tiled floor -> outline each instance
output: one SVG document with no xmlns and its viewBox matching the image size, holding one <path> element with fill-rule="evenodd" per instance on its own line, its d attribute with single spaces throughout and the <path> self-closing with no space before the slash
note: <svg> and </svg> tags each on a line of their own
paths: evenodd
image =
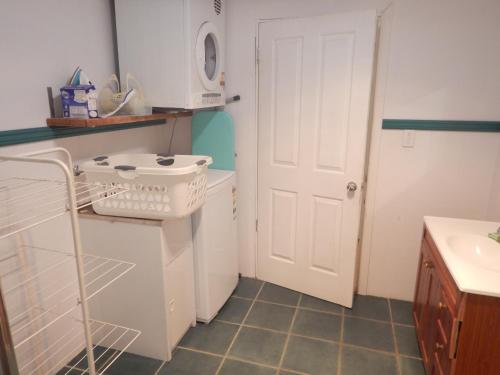
<svg viewBox="0 0 500 375">
<path fill-rule="evenodd" d="M 114 375 L 288 375 L 294 374 L 329 375 L 424 375 L 411 314 L 411 303 L 368 296 L 356 296 L 352 310 L 254 279 L 243 278 L 234 294 L 213 322 L 208 325 L 200 324 L 188 332 L 175 351 L 173 361 L 166 363 L 128 354 L 119 358 L 108 373 Z"/>
</svg>

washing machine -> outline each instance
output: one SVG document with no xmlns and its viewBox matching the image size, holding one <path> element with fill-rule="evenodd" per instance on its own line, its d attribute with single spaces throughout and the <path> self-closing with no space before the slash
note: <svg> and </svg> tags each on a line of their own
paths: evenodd
<svg viewBox="0 0 500 375">
<path fill-rule="evenodd" d="M 121 82 L 125 82 L 124 77 L 129 73 L 136 77 L 143 87 L 148 102 L 152 107 L 194 109 L 220 106 L 225 104 L 224 56 L 225 6 L 222 0 L 115 0 L 115 11 L 119 66 Z"/>
<path fill-rule="evenodd" d="M 209 169 L 207 173 L 208 183 L 207 199 L 204 205 L 192 215 L 193 244 L 194 248 L 196 311 L 196 320 L 207 323 L 211 321 L 229 298 L 237 285 L 239 272 L 238 266 L 237 225 L 236 196 L 236 177 L 233 171 Z"/>
</svg>

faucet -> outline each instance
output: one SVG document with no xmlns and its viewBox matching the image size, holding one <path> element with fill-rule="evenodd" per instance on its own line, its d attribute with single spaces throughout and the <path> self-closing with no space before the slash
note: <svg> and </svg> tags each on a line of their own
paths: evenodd
<svg viewBox="0 0 500 375">
<path fill-rule="evenodd" d="M 497 233 L 491 233 L 487 236 L 494 240 L 500 243 L 500 227 L 499 227 L 496 232 Z"/>
</svg>

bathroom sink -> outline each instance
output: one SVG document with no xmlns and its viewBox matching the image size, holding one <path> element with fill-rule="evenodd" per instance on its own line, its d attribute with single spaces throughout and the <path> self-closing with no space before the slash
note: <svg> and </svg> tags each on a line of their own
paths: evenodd
<svg viewBox="0 0 500 375">
<path fill-rule="evenodd" d="M 452 218 L 424 216 L 425 227 L 434 241 L 437 249 L 458 288 L 461 292 L 491 296 L 500 298 L 500 244 L 488 237 L 488 233 L 495 233 L 500 226 L 500 222 L 493 222 Z"/>
<path fill-rule="evenodd" d="M 451 251 L 464 260 L 484 269 L 500 272 L 500 244 L 486 236 L 483 236 L 471 234 L 462 234 L 458 235 L 451 235 L 447 237 L 447 243 Z"/>
</svg>

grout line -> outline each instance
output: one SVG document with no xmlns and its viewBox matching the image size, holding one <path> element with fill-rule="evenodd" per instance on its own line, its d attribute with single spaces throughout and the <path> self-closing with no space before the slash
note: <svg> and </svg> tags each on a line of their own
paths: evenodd
<svg viewBox="0 0 500 375">
<path fill-rule="evenodd" d="M 200 353 L 222 359 L 216 371 L 215 375 L 219 374 L 224 364 L 227 359 L 234 360 L 276 370 L 276 375 L 282 370 L 301 375 L 307 375 L 309 374 L 295 370 L 284 368 L 283 364 L 291 336 L 301 337 L 313 340 L 337 344 L 339 349 L 337 356 L 337 366 L 336 375 L 341 375 L 342 371 L 342 355 L 345 347 L 350 347 L 369 351 L 385 355 L 390 355 L 396 358 L 396 369 L 398 375 L 402 374 L 402 367 L 401 358 L 408 358 L 422 361 L 423 358 L 399 353 L 396 335 L 396 326 L 415 328 L 415 326 L 407 324 L 394 322 L 392 307 L 389 299 L 387 299 L 389 314 L 389 321 L 367 318 L 346 314 L 346 309 L 342 307 L 341 312 L 335 312 L 300 306 L 304 295 L 300 293 L 296 306 L 260 300 L 259 297 L 266 283 L 264 281 L 253 299 L 233 295 L 229 298 L 235 298 L 243 300 L 252 301 L 242 321 L 238 323 L 216 318 L 213 320 L 227 324 L 239 326 L 229 346 L 223 355 L 179 345 L 178 344 L 172 355 L 179 349 Z M 273 332 L 286 336 L 285 342 L 278 365 L 275 366 L 237 357 L 229 354 L 240 332 L 245 327 Z M 345 326 L 346 317 L 351 318 L 372 321 L 381 323 L 390 324 L 394 347 L 394 352 L 390 352 L 357 345 L 350 344 L 344 342 Z M 340 316 L 341 318 L 339 337 L 338 341 L 331 340 L 294 333 L 292 331 L 300 309 L 332 315 Z M 247 320 L 253 308 L 257 302 L 262 303 L 276 305 L 295 309 L 290 326 L 288 331 L 281 331 L 269 328 L 261 327 L 245 323 Z M 153 375 L 158 375 L 161 371 L 169 362 L 163 361 Z M 104 365 L 113 359 L 118 352 L 116 351 L 108 358 L 107 358 Z M 78 371 L 85 371 L 76 367 L 74 369 Z M 65 368 L 72 368 L 66 365 Z"/>
<path fill-rule="evenodd" d="M 225 360 L 229 359 L 258 366 L 263 367 L 274 369 L 278 371 L 279 369 L 278 367 L 250 360 L 234 356 L 228 355 L 230 354 L 225 355 L 221 355 L 205 351 L 190 348 L 181 346 L 177 346 L 177 348 L 198 353 L 204 354 L 216 357 Z M 296 370 L 291 370 L 287 369 L 285 370 L 295 374 L 304 375 L 310 375 Z M 163 365 L 162 365 L 158 371 L 154 374 L 156 375 Z"/>
<path fill-rule="evenodd" d="M 275 305 L 287 307 L 292 308 L 296 308 L 299 306 L 295 305 L 287 304 L 276 302 L 266 300 L 258 299 L 256 301 L 261 303 L 265 303 Z"/>
<path fill-rule="evenodd" d="M 286 371 L 293 374 L 302 375 L 311 375 L 310 373 L 306 373 L 295 370 L 290 369 L 286 368 L 282 368 L 281 370 Z"/>
<path fill-rule="evenodd" d="M 291 336 L 300 337 L 323 342 L 336 344 L 349 347 L 366 350 L 378 353 L 396 356 L 395 352 L 386 351 L 358 345 L 343 342 L 344 323 L 345 321 L 344 317 L 342 317 L 341 333 L 342 335 L 341 341 L 330 340 L 328 339 L 317 337 L 300 334 L 291 332 Z M 244 324 L 240 324 L 228 321 L 218 320 L 222 323 L 246 327 L 261 330 L 267 331 L 283 335 L 287 333 L 286 332 L 254 325 Z M 403 355 L 399 354 L 400 356 L 415 359 L 421 359 L 421 357 L 417 357 L 409 355 Z M 196 349 L 192 349 L 190 350 L 196 351 Z"/>
<path fill-rule="evenodd" d="M 391 320 L 384 320 L 369 318 L 361 316 L 344 314 L 345 308 L 341 306 L 343 311 L 339 312 L 335 312 L 324 310 L 307 307 L 301 306 L 297 306 L 268 301 L 257 299 L 257 302 L 270 304 L 287 307 L 292 308 L 298 308 L 302 310 L 306 310 L 315 312 L 319 312 L 327 314 L 341 316 L 343 315 L 347 317 L 354 318 L 383 323 L 391 324 Z M 415 327 L 414 325 L 394 322 L 395 325 L 409 327 Z M 231 296 L 236 298 L 246 300 L 251 300 L 247 298 L 236 296 Z"/>
<path fill-rule="evenodd" d="M 219 374 L 226 359 L 235 342 L 241 331 L 246 320 L 250 314 L 256 301 L 258 296 L 261 292 L 265 284 L 265 282 L 263 282 L 260 287 L 258 292 L 252 302 L 240 325 L 231 342 L 225 353 L 225 354 L 218 368 L 215 373 L 215 375 Z"/>
<path fill-rule="evenodd" d="M 399 353 L 397 339 L 396 341 L 395 326 L 393 321 L 393 317 L 391 304 L 389 299 L 387 299 L 387 303 L 388 305 L 390 318 L 391 326 L 391 331 L 393 340 L 395 355 L 396 353 L 396 367 L 397 373 L 398 375 L 402 375 L 402 371 L 401 366 Z"/>
<path fill-rule="evenodd" d="M 240 325 L 247 328 L 251 328 L 260 330 L 267 331 L 283 335 L 287 335 L 289 333 L 286 331 L 282 331 L 270 328 L 258 326 L 257 325 L 245 324 L 239 324 L 231 322 L 220 320 L 219 321 L 219 322 L 227 324 L 235 325 L 239 326 Z M 318 337 L 310 336 L 305 335 L 297 333 L 291 333 L 291 336 L 295 336 L 300 337 L 311 339 L 324 342 L 333 343 L 339 343 L 338 341 L 332 340 L 327 339 Z"/>
<path fill-rule="evenodd" d="M 286 331 L 282 331 L 270 328 L 261 327 L 256 325 L 244 324 L 243 325 L 243 326 L 248 328 L 259 329 L 283 335 L 287 335 L 288 332 Z"/>
<path fill-rule="evenodd" d="M 393 356 L 394 357 L 398 356 L 397 355 L 395 352 L 391 352 L 373 348 L 356 345 L 351 344 L 347 343 L 343 343 L 343 346 L 346 347 L 357 349 L 360 349 L 376 353 Z M 406 357 L 416 359 L 420 359 L 422 358 L 404 356 Z"/>
<path fill-rule="evenodd" d="M 345 315 L 347 317 L 352 317 L 371 321 L 387 323 L 391 322 L 390 320 L 386 320 L 376 319 L 360 316 L 355 315 L 345 314 L 345 310 L 346 308 L 340 305 L 336 305 L 342 309 L 341 312 L 335 312 L 314 308 L 299 305 L 298 308 L 303 310 L 307 310 L 329 314 L 341 316 L 341 315 Z M 257 298 L 258 303 L 259 302 L 271 304 L 288 307 L 294 308 L 297 306 L 292 305 L 269 301 L 263 300 Z M 405 323 L 393 322 L 395 325 L 409 327 L 415 327 L 415 324 L 407 324 Z M 254 300 L 249 298 L 234 295 L 230 296 L 232 297 L 245 300 Z M 391 299 L 385 299 L 389 301 Z"/>
<path fill-rule="evenodd" d="M 282 369 L 283 364 L 286 353 L 291 335 L 292 330 L 299 310 L 298 306 L 299 306 L 302 299 L 303 294 L 301 293 L 300 293 L 296 304 L 295 309 L 290 326 L 288 330 L 287 336 L 285 340 L 284 346 L 282 352 L 279 363 L 279 367 L 277 373 Z"/>
<path fill-rule="evenodd" d="M 226 355 L 220 354 L 219 354 L 203 350 L 191 348 L 183 346 L 178 345 L 177 348 L 184 350 L 208 355 L 213 356 L 220 358 L 224 358 L 225 356 Z"/>
<path fill-rule="evenodd" d="M 419 361 L 423 361 L 422 357 L 416 357 L 412 355 L 404 354 L 399 353 L 399 355 L 402 359 L 403 358 L 418 359 Z"/>
<path fill-rule="evenodd" d="M 233 322 L 226 320 L 217 318 L 216 317 L 213 321 L 221 322 L 222 323 L 234 325 L 239 326 L 242 324 L 240 323 Z"/>
<path fill-rule="evenodd" d="M 344 330 L 345 314 L 345 310 L 346 309 L 342 308 L 341 322 L 340 329 L 339 342 L 339 346 L 337 358 L 337 370 L 336 375 L 341 375 L 342 360 L 342 356 L 344 345 Z"/>
<path fill-rule="evenodd" d="M 402 357 L 409 358 L 422 361 L 422 358 L 409 355 L 403 355 L 398 352 L 394 325 L 401 325 L 393 323 L 392 309 L 389 302 L 389 311 L 392 337 L 393 337 L 395 352 L 390 352 L 357 345 L 349 344 L 344 342 L 344 333 L 345 317 L 354 317 L 345 315 L 344 309 L 342 309 L 340 330 L 339 341 L 330 340 L 322 338 L 292 333 L 292 330 L 299 311 L 300 302 L 302 298 L 302 293 L 297 304 L 288 333 L 268 328 L 261 327 L 244 323 L 247 319 L 253 307 L 258 300 L 254 299 L 241 323 L 236 323 L 219 319 L 214 319 L 226 324 L 235 325 L 239 327 L 229 347 L 224 355 L 178 345 L 176 349 L 181 349 L 213 356 L 222 359 L 216 374 L 220 371 L 226 359 L 231 359 L 273 369 L 277 371 L 284 370 L 301 375 L 308 375 L 297 370 L 287 369 L 282 367 L 289 341 L 291 336 L 303 337 L 308 339 L 330 343 L 334 343 L 338 345 L 339 349 L 337 357 L 337 370 L 336 374 L 340 375 L 342 370 L 342 355 L 344 347 L 350 347 L 369 351 L 385 355 L 390 355 L 396 358 L 398 375 L 401 375 L 401 365 L 400 361 Z M 278 367 L 245 359 L 230 355 L 229 352 L 233 345 L 239 333 L 243 327 L 264 330 L 284 335 L 287 334 L 285 344 Z M 164 360 L 154 375 L 158 375 L 161 370 L 168 363 Z M 368 321 L 374 319 L 364 319 Z M 385 321 L 379 321 L 375 321 L 386 323 Z M 324 312 L 318 310 L 312 311 Z M 80 368 L 76 370 L 82 371 Z"/>
<path fill-rule="evenodd" d="M 230 355 L 221 355 L 199 350 L 186 347 L 180 347 L 178 346 L 179 349 L 186 350 L 194 352 L 208 355 L 217 357 L 218 358 L 228 359 L 237 361 L 263 367 L 279 370 L 279 368 L 275 366 L 254 361 L 238 357 Z M 299 372 L 301 371 L 293 370 L 288 370 L 288 369 L 285 371 L 289 371 L 298 374 L 303 375 L 301 374 L 308 375 L 310 374 Z"/>
<path fill-rule="evenodd" d="M 237 361 L 254 365 L 264 367 L 274 369 L 278 369 L 276 368 L 278 367 L 267 364 L 265 364 L 261 363 L 250 360 L 228 355 L 226 359 L 229 359 Z"/>
<path fill-rule="evenodd" d="M 345 315 L 345 319 L 363 320 L 372 322 L 377 323 L 388 325 L 392 325 L 394 324 L 390 321 L 377 320 L 368 318 L 359 317 L 357 316 Z M 412 326 L 406 326 L 404 327 L 411 328 L 415 328 Z"/>
<path fill-rule="evenodd" d="M 228 355 L 226 359 L 228 359 L 236 361 L 250 364 L 255 365 L 260 367 L 264 367 L 272 369 L 279 371 L 278 367 L 267 364 L 257 362 L 250 360 Z M 294 374 L 305 375 L 309 375 L 311 374 L 301 372 L 296 370 L 287 369 L 283 369 L 283 370 L 294 373 Z"/>
<path fill-rule="evenodd" d="M 390 319 L 392 318 L 389 318 L 389 320 L 384 320 L 369 318 L 361 316 L 346 314 L 345 317 L 350 318 L 360 319 L 374 322 L 390 324 L 394 324 L 393 323 Z M 414 325 L 410 325 L 399 323 L 394 323 L 397 325 L 408 327 L 415 327 Z"/>
<path fill-rule="evenodd" d="M 410 328 L 416 328 L 415 325 L 404 324 L 404 323 L 393 322 L 391 323 L 395 326 L 398 326 Z"/>
<path fill-rule="evenodd" d="M 252 299 L 252 298 L 238 296 L 236 295 L 231 295 L 230 298 L 240 299 L 249 301 L 253 301 L 255 298 Z"/>
<path fill-rule="evenodd" d="M 278 367 L 253 361 L 250 360 L 232 356 L 228 356 L 227 359 L 229 359 L 237 361 L 255 365 L 257 366 L 269 368 L 274 369 L 278 371 L 280 370 Z M 304 375 L 309 375 L 311 374 L 301 372 L 296 370 L 287 369 L 283 369 L 283 370 L 291 372 L 295 374 Z"/>
<path fill-rule="evenodd" d="M 266 331 L 268 331 L 279 334 L 284 335 L 288 334 L 287 333 L 287 331 L 282 331 L 270 328 L 263 327 L 255 325 L 249 324 L 238 324 L 222 321 L 220 322 L 236 325 L 240 325 L 244 327 L 263 330 Z"/>
<path fill-rule="evenodd" d="M 162 363 L 154 374 L 154 375 L 158 375 L 162 369 L 167 363 L 167 361 L 163 361 Z M 172 360 L 173 358 L 173 352 L 172 354 Z"/>
<path fill-rule="evenodd" d="M 256 295 L 253 299 L 233 295 L 230 297 L 250 301 L 252 301 L 241 323 L 237 323 L 216 318 L 214 320 L 224 323 L 239 326 L 226 352 L 222 355 L 191 348 L 180 346 L 178 348 L 191 351 L 222 358 L 215 375 L 219 374 L 226 360 L 229 359 L 273 369 L 276 369 L 277 375 L 281 369 L 299 375 L 308 375 L 299 371 L 285 368 L 283 368 L 283 363 L 290 337 L 294 336 L 307 338 L 313 340 L 337 344 L 339 347 L 337 358 L 337 370 L 336 374 L 340 375 L 342 371 L 342 355 L 344 347 L 350 347 L 369 351 L 395 357 L 397 365 L 397 374 L 401 375 L 400 358 L 403 357 L 418 360 L 422 360 L 422 358 L 409 355 L 403 355 L 399 353 L 395 333 L 395 326 L 409 327 L 414 328 L 414 325 L 393 322 L 392 310 L 389 299 L 386 299 L 389 307 L 389 321 L 367 318 L 345 314 L 346 309 L 342 308 L 340 313 L 300 306 L 303 294 L 299 294 L 299 300 L 295 306 L 258 299 L 265 285 L 265 281 L 261 285 Z M 262 330 L 287 335 L 285 343 L 278 367 L 242 358 L 229 354 L 241 331 L 245 327 Z M 357 345 L 350 344 L 344 342 L 345 326 L 346 317 L 383 323 L 391 325 L 391 329 L 394 346 L 394 352 L 385 351 Z M 293 333 L 292 330 L 299 311 L 298 309 L 340 316 L 341 318 L 339 341 L 330 340 L 326 339 Z M 288 332 L 246 324 L 246 322 L 254 306 L 257 302 L 277 305 L 295 309 L 291 324 Z M 158 371 L 164 366 L 162 365 Z"/>
<path fill-rule="evenodd" d="M 258 366 L 270 368 L 274 370 L 279 370 L 279 368 L 268 364 L 254 361 L 244 358 L 236 357 L 228 354 L 226 356 L 209 352 L 202 350 L 189 348 L 184 346 L 179 346 L 178 344 L 177 348 L 182 350 L 186 350 L 197 353 L 205 354 L 214 357 L 226 359 L 230 359 L 235 361 L 247 363 Z M 287 369 L 282 369 L 291 372 L 295 374 L 304 375 L 309 375 L 309 374 L 295 370 Z M 155 374 L 156 375 L 162 369 L 163 365 L 162 365 Z M 167 364 L 166 360 L 163 364 Z"/>
<path fill-rule="evenodd" d="M 396 353 L 372 348 L 358 345 L 351 344 L 343 342 L 342 345 L 343 347 L 347 347 L 364 350 L 376 353 L 392 356 L 396 357 Z M 182 346 L 178 346 L 179 350 L 180 349 L 191 351 L 209 355 L 221 358 L 225 357 L 224 355 L 192 348 Z M 296 334 L 292 333 L 291 336 L 306 338 L 312 340 L 340 345 L 340 342 L 309 336 Z M 260 366 L 275 367 L 258 362 L 253 362 L 249 360 L 235 356 L 227 355 L 227 358 L 260 365 Z M 254 326 L 243 325 L 242 327 L 264 330 L 284 334 L 283 332 L 274 331 L 272 330 Z M 422 360 L 422 358 L 409 355 L 400 355 L 398 356 L 418 360 Z M 284 370 L 286 368 L 281 368 Z"/>
</svg>

